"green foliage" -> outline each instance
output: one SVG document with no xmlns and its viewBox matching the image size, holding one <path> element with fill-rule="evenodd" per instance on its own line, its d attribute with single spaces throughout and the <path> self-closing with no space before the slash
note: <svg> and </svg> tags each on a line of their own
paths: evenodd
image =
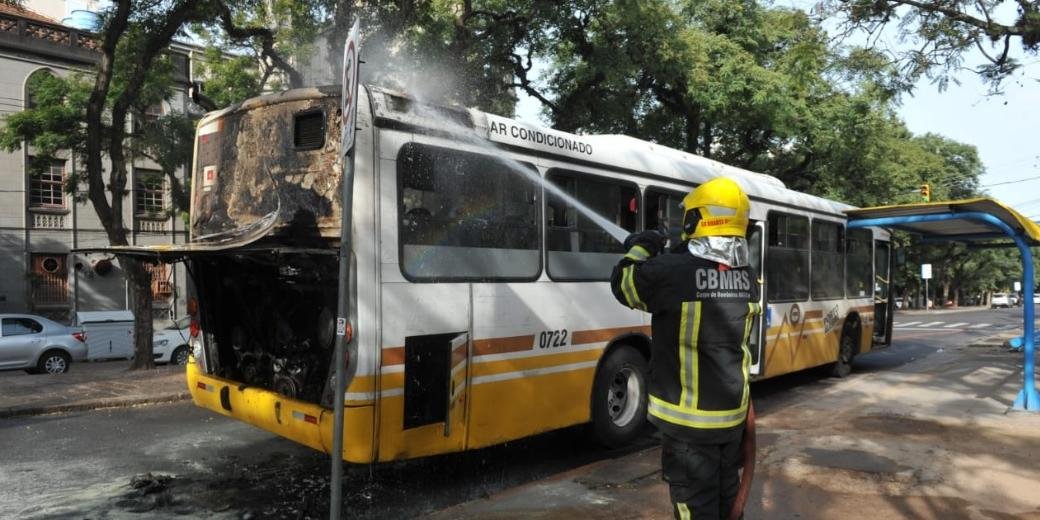
<svg viewBox="0 0 1040 520">
<path fill-rule="evenodd" d="M 8 152 L 20 151 L 23 141 L 31 143 L 33 160 L 30 165 L 30 174 L 36 174 L 49 169 L 53 159 L 66 150 L 81 150 L 84 137 L 83 121 L 90 87 L 86 79 L 80 76 L 58 77 L 42 69 L 29 77 L 26 88 L 31 108 L 6 115 L 0 128 L 0 148 Z"/>
<path fill-rule="evenodd" d="M 219 107 L 225 107 L 260 94 L 262 90 L 260 73 L 255 56 L 228 55 L 215 47 L 208 47 L 198 63 L 198 69 L 199 77 L 205 79 L 205 95 Z"/>
<path fill-rule="evenodd" d="M 1040 49 L 1040 2 L 1023 0 L 1016 3 L 1016 9 L 1011 9 L 1001 0 L 844 0 L 828 3 L 828 11 L 836 14 L 842 25 L 838 32 L 842 34 L 855 34 L 857 29 L 874 36 L 891 26 L 896 40 L 903 43 L 902 48 L 894 51 L 907 87 L 914 84 L 919 77 L 929 77 L 944 89 L 955 74 L 962 71 L 966 53 L 978 51 L 985 62 L 974 69 L 983 80 L 989 82 L 993 91 L 998 91 L 1002 82 L 1023 65 L 1009 54 L 1011 47 L 1021 48 L 1027 55 L 1035 55 Z M 870 36 L 871 41 L 887 40 Z"/>
</svg>

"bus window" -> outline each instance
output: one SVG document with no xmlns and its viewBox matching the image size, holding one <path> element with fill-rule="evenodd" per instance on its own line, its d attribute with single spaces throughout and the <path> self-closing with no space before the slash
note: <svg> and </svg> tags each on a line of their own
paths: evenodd
<svg viewBox="0 0 1040 520">
<path fill-rule="evenodd" d="M 772 302 L 789 301 L 803 301 L 809 298 L 809 218 L 772 212 L 768 215 L 768 225 L 769 239 L 767 253 L 766 279 L 768 300 Z"/>
<path fill-rule="evenodd" d="M 872 232 L 868 229 L 853 229 L 848 231 L 847 250 L 847 263 L 846 290 L 849 298 L 867 298 L 872 296 L 873 278 Z"/>
<path fill-rule="evenodd" d="M 605 230 L 564 200 L 547 192 L 548 210 L 546 215 L 548 260 L 548 273 L 554 280 L 608 280 L 613 267 L 623 252 L 623 246 Z M 550 170 L 546 176 L 549 181 L 593 211 L 627 231 L 635 231 L 639 213 L 639 192 L 637 186 L 622 181 L 603 179 L 575 172 L 560 170 Z"/>
<path fill-rule="evenodd" d="M 844 228 L 841 224 L 815 219 L 812 224 L 811 269 L 811 293 L 813 299 L 825 299 L 840 298 L 844 296 L 844 286 L 843 282 L 844 270 L 844 239 L 843 234 Z"/>
<path fill-rule="evenodd" d="M 685 195 L 680 192 L 668 191 L 658 188 L 648 188 L 645 195 L 645 229 L 652 230 L 659 230 L 662 226 L 666 229 L 672 244 L 676 244 L 680 241 L 683 210 L 680 205 Z"/>
<path fill-rule="evenodd" d="M 511 165 L 489 156 L 411 143 L 403 146 L 398 158 L 400 262 L 403 275 L 415 281 L 484 280 L 534 280 L 540 273 L 539 195 L 536 188 L 519 173 L 510 171 Z M 525 164 L 521 166 L 534 169 L 532 165 Z"/>
</svg>

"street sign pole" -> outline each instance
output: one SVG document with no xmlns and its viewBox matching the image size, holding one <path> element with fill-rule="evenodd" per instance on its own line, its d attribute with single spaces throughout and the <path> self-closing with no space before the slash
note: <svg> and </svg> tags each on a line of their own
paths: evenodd
<svg viewBox="0 0 1040 520">
<path fill-rule="evenodd" d="M 333 443 L 331 453 L 330 520 L 341 519 L 342 495 L 343 429 L 346 382 L 347 346 L 353 338 L 353 330 L 350 324 L 350 273 L 352 222 L 352 201 L 355 155 L 354 151 L 356 118 L 358 99 L 358 78 L 359 20 L 355 19 L 344 48 L 341 105 L 341 145 L 340 149 L 343 175 L 341 190 L 341 220 L 338 287 L 338 297 L 334 361 L 335 373 Z"/>
<path fill-rule="evenodd" d="M 930 303 L 928 288 L 928 280 L 932 278 L 932 268 L 931 264 L 921 264 L 921 276 L 924 281 L 924 288 L 925 292 L 924 297 L 924 302 L 925 310 L 928 310 L 930 307 L 929 303 Z"/>
</svg>

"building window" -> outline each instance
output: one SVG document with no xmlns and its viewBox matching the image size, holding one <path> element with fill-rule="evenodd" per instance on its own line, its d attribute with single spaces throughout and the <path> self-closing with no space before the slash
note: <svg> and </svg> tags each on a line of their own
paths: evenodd
<svg viewBox="0 0 1040 520">
<path fill-rule="evenodd" d="M 165 194 L 163 174 L 158 170 L 135 169 L 135 214 L 140 217 L 165 219 Z"/>
<path fill-rule="evenodd" d="M 164 302 L 170 299 L 173 294 L 173 285 L 171 279 L 172 273 L 168 264 L 161 263 L 157 264 L 152 264 L 148 263 L 144 265 L 151 275 L 151 287 L 153 302 Z"/>
<path fill-rule="evenodd" d="M 143 122 L 147 125 L 151 125 L 164 115 L 164 110 L 162 104 L 157 103 L 147 107 L 142 115 Z"/>
<path fill-rule="evenodd" d="M 37 173 L 30 173 L 30 208 L 45 209 L 65 209 L 65 199 L 63 190 L 65 177 L 65 166 L 64 161 L 54 161 L 49 168 Z"/>
<path fill-rule="evenodd" d="M 32 254 L 32 275 L 31 279 L 32 299 L 33 304 L 37 306 L 62 305 L 68 305 L 68 274 L 65 254 Z"/>
</svg>

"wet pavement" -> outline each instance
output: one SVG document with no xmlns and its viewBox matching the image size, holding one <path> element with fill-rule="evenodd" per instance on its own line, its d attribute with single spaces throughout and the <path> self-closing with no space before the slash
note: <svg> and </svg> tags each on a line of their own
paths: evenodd
<svg viewBox="0 0 1040 520">
<path fill-rule="evenodd" d="M 746 518 L 895 519 L 1040 519 L 1040 496 L 1034 491 L 1040 479 L 1040 415 L 1007 410 L 1022 384 L 1022 356 L 1001 346 L 1001 335 L 979 342 L 984 335 L 963 324 L 953 329 L 933 325 L 929 329 L 897 328 L 895 346 L 859 357 L 852 377 L 839 381 L 811 371 L 754 383 L 752 390 L 758 412 L 758 469 Z M 186 402 L 122 409 L 117 407 L 187 398 L 182 367 L 163 367 L 149 371 L 128 371 L 128 362 L 80 363 L 61 376 L 32 376 L 19 372 L 0 373 L 0 440 L 6 451 L 1 476 L 0 517 L 35 518 L 165 518 L 177 515 L 206 518 L 327 518 L 328 457 L 237 421 L 199 409 Z M 347 465 L 345 509 L 348 518 L 518 519 L 523 518 L 670 518 L 666 486 L 660 481 L 659 451 L 650 435 L 628 450 L 607 452 L 593 448 L 578 427 L 474 452 L 370 466 Z M 1008 311 L 985 311 L 956 321 L 995 323 L 1013 319 Z M 134 475 L 142 475 L 136 488 L 129 484 Z"/>
<path fill-rule="evenodd" d="M 973 345 L 952 334 L 936 347 L 919 344 L 922 351 L 903 363 L 892 363 L 890 350 L 863 357 L 853 378 L 825 387 L 799 388 L 759 413 L 757 471 L 746 513 L 747 519 L 800 518 L 827 519 L 870 518 L 874 520 L 903 519 L 1040 519 L 1040 495 L 1035 492 L 1040 476 L 1040 414 L 1008 410 L 1022 384 L 1021 354 L 1008 352 L 997 338 Z M 611 518 L 671 518 L 666 485 L 660 479 L 658 447 L 597 463 L 430 515 L 430 519 Z M 753 394 L 768 393 L 772 380 L 753 385 Z M 893 351 L 913 346 L 905 341 Z"/>
</svg>

